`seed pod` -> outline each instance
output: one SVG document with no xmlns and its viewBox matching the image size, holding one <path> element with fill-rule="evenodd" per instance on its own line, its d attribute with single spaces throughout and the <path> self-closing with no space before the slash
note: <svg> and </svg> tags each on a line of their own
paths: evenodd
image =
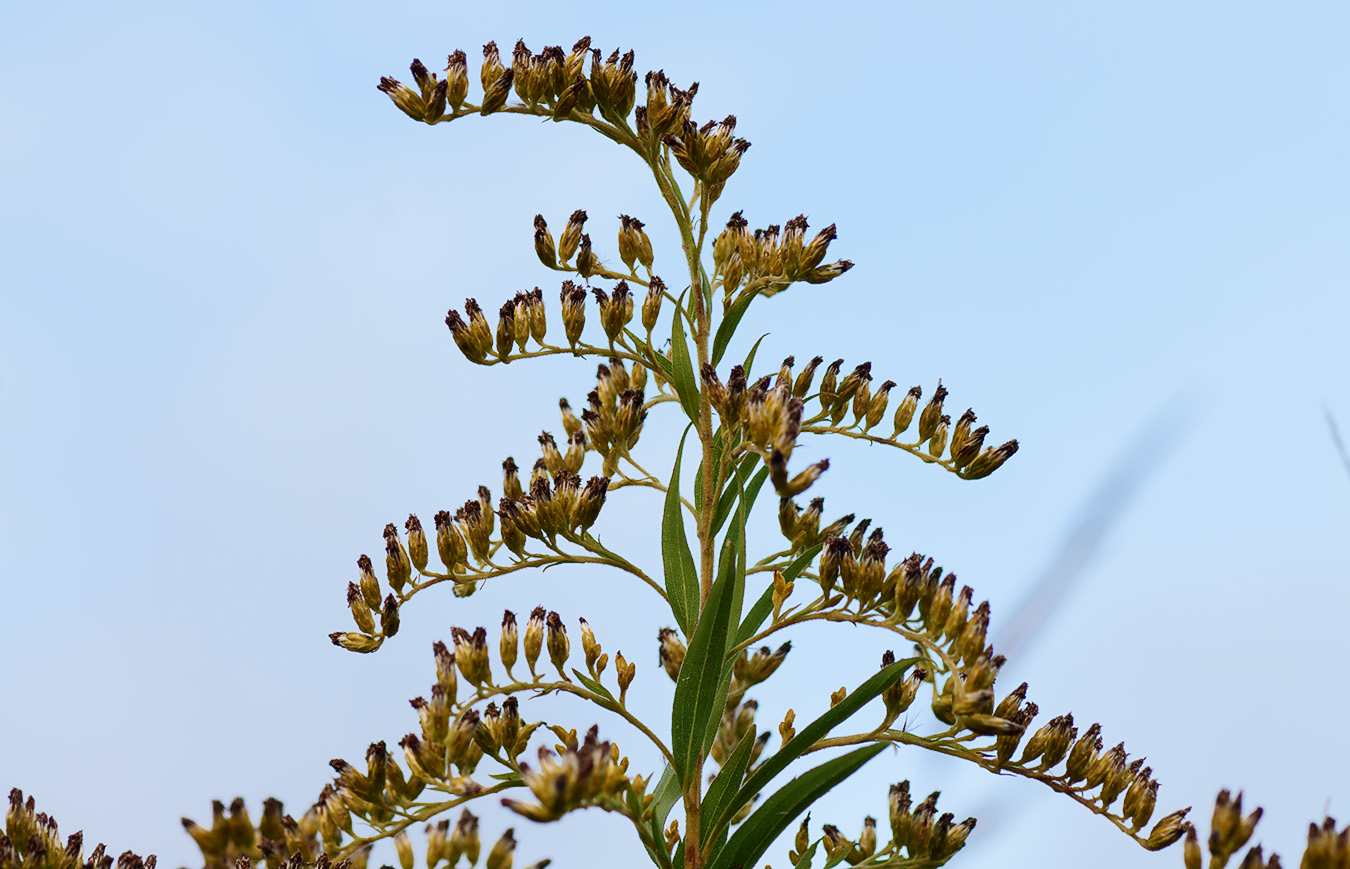
<svg viewBox="0 0 1350 869">
<path fill-rule="evenodd" d="M 571 280 L 563 282 L 560 296 L 562 316 L 566 338 L 571 346 L 575 347 L 581 336 L 585 323 L 585 308 L 586 294 L 585 289 L 575 286 Z"/>
<path fill-rule="evenodd" d="M 468 549 L 462 536 L 454 524 L 448 511 L 441 510 L 435 516 L 435 523 L 439 556 L 446 567 L 456 573 L 462 573 L 467 565 Z"/>
<path fill-rule="evenodd" d="M 537 255 L 543 265 L 549 268 L 557 268 L 557 250 L 552 236 L 548 229 L 546 221 L 542 215 L 537 214 L 534 219 L 534 247 Z"/>
<path fill-rule="evenodd" d="M 536 663 L 538 659 L 544 642 L 546 610 L 542 607 L 536 607 L 532 612 L 525 628 L 523 642 L 526 662 L 532 675 L 536 675 Z"/>
<path fill-rule="evenodd" d="M 599 266 L 599 262 L 592 250 L 591 241 L 588 234 L 582 234 L 576 260 L 575 269 L 582 278 L 588 280 L 595 272 Z"/>
<path fill-rule="evenodd" d="M 572 214 L 559 239 L 557 250 L 560 260 L 564 263 L 570 260 L 579 247 L 583 233 L 584 224 L 587 219 L 587 213 L 583 210 L 576 210 Z"/>
<path fill-rule="evenodd" d="M 996 740 L 996 769 L 1002 767 L 1011 757 L 1020 742 L 1025 731 L 1038 712 L 1037 704 L 1033 702 L 1011 713 L 1005 715 L 996 710 L 994 716 L 1011 720 L 1018 728 L 1015 732 L 1000 734 Z"/>
<path fill-rule="evenodd" d="M 570 644 L 567 637 L 565 626 L 557 612 L 550 612 L 547 617 L 547 645 L 550 658 L 555 667 L 564 680 L 568 680 L 565 674 L 564 666 L 567 660 L 570 649 Z"/>
<path fill-rule="evenodd" d="M 486 863 L 486 869 L 512 869 L 514 851 L 516 846 L 516 842 L 513 835 L 513 828 L 508 828 L 502 836 L 494 845 L 490 851 Z"/>
<path fill-rule="evenodd" d="M 508 68 L 489 87 L 485 88 L 485 92 L 483 102 L 480 108 L 480 113 L 485 116 L 500 110 L 504 107 L 511 91 L 515 73 L 513 69 Z"/>
<path fill-rule="evenodd" d="M 933 396 L 920 415 L 918 431 L 920 444 L 933 436 L 943 415 L 942 410 L 943 402 L 948 392 L 939 380 L 938 386 Z"/>
<path fill-rule="evenodd" d="M 422 121 L 426 119 L 427 106 L 424 100 L 419 94 L 397 80 L 390 77 L 382 77 L 377 89 L 389 96 L 396 106 L 407 115 L 417 121 Z"/>
<path fill-rule="evenodd" d="M 333 644 L 347 650 L 362 653 L 372 653 L 380 647 L 380 640 L 361 633 L 351 632 L 333 632 L 328 635 Z"/>
<path fill-rule="evenodd" d="M 379 607 L 381 602 L 381 592 L 378 579 L 374 574 L 372 562 L 367 555 L 363 554 L 358 558 L 358 567 L 360 571 L 359 585 L 363 599 L 368 607 L 373 608 Z"/>
<path fill-rule="evenodd" d="M 506 610 L 503 617 L 499 645 L 500 658 L 509 676 L 517 659 L 518 633 L 516 618 L 513 612 Z"/>
<path fill-rule="evenodd" d="M 621 691 L 620 702 L 622 706 L 626 692 L 635 675 L 635 664 L 627 661 L 626 661 L 621 651 L 616 654 L 615 659 L 616 677 Z"/>
<path fill-rule="evenodd" d="M 398 604 L 392 593 L 384 599 L 380 617 L 380 626 L 385 637 L 392 637 L 397 634 L 400 624 Z"/>
<path fill-rule="evenodd" d="M 881 386 L 871 397 L 865 412 L 865 422 L 864 431 L 869 430 L 879 424 L 887 409 L 889 391 L 897 385 L 894 381 L 886 380 Z"/>
<path fill-rule="evenodd" d="M 991 474 L 996 470 L 1009 458 L 1017 452 L 1019 446 L 1017 440 L 1011 440 L 996 448 L 986 448 L 976 457 L 971 461 L 962 474 L 966 479 L 980 479 Z"/>
<path fill-rule="evenodd" d="M 529 299 L 526 294 L 517 292 L 512 301 L 514 308 L 513 326 L 514 330 L 513 337 L 518 350 L 523 353 L 526 349 L 530 334 Z"/>
<path fill-rule="evenodd" d="M 937 458 L 941 457 L 947 445 L 948 437 L 948 430 L 950 419 L 947 415 L 943 415 L 940 419 L 936 429 L 933 433 L 928 446 L 928 452 L 932 457 Z"/>
<path fill-rule="evenodd" d="M 601 646 L 596 642 L 593 632 L 585 618 L 579 618 L 581 629 L 583 649 L 588 670 L 594 672 L 596 663 L 601 653 Z"/>
<path fill-rule="evenodd" d="M 844 361 L 843 359 L 837 359 L 827 367 L 822 379 L 819 394 L 819 398 L 822 408 L 828 411 L 835 406 L 837 398 L 837 375 Z"/>
<path fill-rule="evenodd" d="M 507 300 L 499 310 L 499 320 L 496 333 L 496 354 L 505 361 L 510 354 L 515 338 L 515 303 L 511 300 Z"/>
<path fill-rule="evenodd" d="M 910 389 L 897 407 L 894 417 L 894 431 L 892 435 L 893 440 L 908 429 L 913 419 L 917 407 L 917 403 L 923 394 L 920 386 L 915 386 Z"/>
<path fill-rule="evenodd" d="M 418 516 L 410 514 L 404 528 L 408 535 L 408 552 L 413 567 L 420 573 L 424 573 L 428 562 L 428 548 L 426 538 Z"/>
<path fill-rule="evenodd" d="M 631 272 L 635 272 L 635 265 L 637 261 L 637 231 L 633 226 L 635 220 L 627 215 L 620 214 L 620 220 L 621 224 L 617 239 L 617 245 L 620 258 Z M 640 221 L 637 226 L 641 226 Z"/>
<path fill-rule="evenodd" d="M 876 832 L 876 819 L 868 815 L 864 820 L 864 824 L 857 843 L 853 845 L 846 859 L 851 865 L 865 860 L 875 853 L 877 843 Z"/>
<path fill-rule="evenodd" d="M 455 660 L 453 656 L 442 641 L 437 641 L 432 645 L 436 664 L 437 682 L 451 702 L 455 700 L 457 689 L 457 680 Z"/>
<path fill-rule="evenodd" d="M 825 459 L 811 465 L 804 469 L 787 482 L 786 486 L 779 489 L 779 495 L 796 496 L 807 490 L 829 467 L 829 460 Z M 781 451 L 775 450 L 775 455 L 779 455 Z"/>
<path fill-rule="evenodd" d="M 540 288 L 536 287 L 526 294 L 526 306 L 529 332 L 536 342 L 542 345 L 547 331 L 547 316 L 543 301 L 543 293 Z M 520 349 L 524 350 L 523 342 Z"/>
<path fill-rule="evenodd" d="M 1150 851 L 1157 851 L 1167 847 L 1179 840 L 1185 833 L 1189 825 L 1184 819 L 1190 810 L 1190 806 L 1166 816 L 1155 825 L 1143 846 Z"/>
<path fill-rule="evenodd" d="M 370 608 L 365 602 L 357 585 L 349 582 L 347 590 L 347 603 L 357 627 L 364 634 L 373 635 L 375 631 L 375 625 L 373 615 Z"/>
<path fill-rule="evenodd" d="M 658 277 L 652 276 L 643 304 L 641 314 L 641 320 L 645 331 L 651 333 L 657 322 L 664 299 L 665 284 Z"/>
<path fill-rule="evenodd" d="M 1102 741 L 1100 737 L 1100 724 L 1094 723 L 1074 744 L 1070 751 L 1066 765 L 1066 780 L 1072 783 L 1084 780 L 1096 759 L 1102 745 Z"/>
<path fill-rule="evenodd" d="M 411 562 L 403 545 L 399 539 L 396 527 L 391 523 L 386 525 L 383 535 L 386 543 L 386 558 L 387 580 L 395 592 L 401 592 L 411 575 Z"/>
<path fill-rule="evenodd" d="M 451 834 L 447 854 L 454 854 L 454 859 L 450 861 L 450 866 L 455 866 L 461 854 L 466 857 L 470 865 L 475 865 L 480 855 L 481 845 L 479 837 L 478 818 L 465 809 Z"/>
</svg>

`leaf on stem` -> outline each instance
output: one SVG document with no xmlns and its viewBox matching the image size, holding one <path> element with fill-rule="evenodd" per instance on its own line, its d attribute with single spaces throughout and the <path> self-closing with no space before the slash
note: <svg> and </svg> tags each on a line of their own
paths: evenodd
<svg viewBox="0 0 1350 869">
<path fill-rule="evenodd" d="M 744 295 L 735 301 L 727 311 L 715 335 L 711 355 L 711 362 L 715 367 L 720 361 L 740 321 L 754 298 L 754 293 Z"/>
<path fill-rule="evenodd" d="M 750 800 L 795 759 L 804 753 L 837 726 L 900 679 L 909 668 L 922 660 L 918 658 L 910 658 L 895 663 L 881 670 L 866 681 L 839 703 L 805 727 L 791 740 L 765 761 L 748 779 L 724 812 L 725 819 L 729 820 L 740 807 Z M 724 819 L 709 819 L 710 823 L 716 825 L 724 823 Z"/>
<path fill-rule="evenodd" d="M 731 869 L 756 865 L 763 853 L 796 818 L 803 811 L 835 786 L 846 779 L 889 745 L 877 742 L 828 761 L 795 778 L 773 795 L 743 823 L 709 862 L 709 869 Z"/>
<path fill-rule="evenodd" d="M 739 603 L 737 571 L 733 569 L 719 572 L 695 625 L 676 684 L 672 713 L 672 753 L 681 783 L 687 786 L 698 757 L 703 753 L 705 736 L 720 718 L 722 709 L 718 699 L 724 675 L 729 677 L 731 668 L 726 658 L 734 605 Z"/>
<path fill-rule="evenodd" d="M 687 427 L 681 440 L 666 494 L 662 527 L 662 550 L 666 590 L 675 619 L 686 637 L 690 636 L 698 613 L 700 589 L 696 566 L 686 536 L 679 489 L 679 478 L 683 447 L 690 427 Z"/>
<path fill-rule="evenodd" d="M 735 795 L 744 775 L 755 739 L 751 733 L 747 732 L 721 766 L 716 777 L 707 789 L 702 805 L 702 816 L 711 819 L 720 817 L 726 806 Z M 703 827 L 702 842 L 706 844 L 712 831 L 711 827 Z"/>
<path fill-rule="evenodd" d="M 682 407 L 689 418 L 697 423 L 699 416 L 699 394 L 685 335 L 683 324 L 684 318 L 681 301 L 677 300 L 673 318 L 671 355 L 672 381 Z"/>
</svg>

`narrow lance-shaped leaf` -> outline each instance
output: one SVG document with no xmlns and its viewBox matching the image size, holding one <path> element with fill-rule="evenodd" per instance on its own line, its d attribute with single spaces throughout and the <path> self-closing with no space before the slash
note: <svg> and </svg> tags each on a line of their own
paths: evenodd
<svg viewBox="0 0 1350 869">
<path fill-rule="evenodd" d="M 766 787 L 779 773 L 837 726 L 900 679 L 908 668 L 923 660 L 917 657 L 896 662 L 880 670 L 839 703 L 798 732 L 790 741 L 771 756 L 752 774 L 728 806 L 722 819 L 709 819 L 710 824 L 717 825 L 729 820 L 738 809 Z"/>
<path fill-rule="evenodd" d="M 703 746 L 703 737 L 712 721 L 720 717 L 721 709 L 715 708 L 724 668 L 731 669 L 725 660 L 732 616 L 734 575 L 734 571 L 718 578 L 709 593 L 691 636 L 675 688 L 672 712 L 672 751 L 676 770 L 682 785 L 687 785 Z"/>
<path fill-rule="evenodd" d="M 749 378 L 757 352 L 764 338 L 769 334 L 765 333 L 758 338 L 747 355 L 742 367 Z"/>
<path fill-rule="evenodd" d="M 662 527 L 662 551 L 666 590 L 675 619 L 685 636 L 690 636 L 698 612 L 700 591 L 697 571 L 685 532 L 683 508 L 679 493 L 679 479 L 683 447 L 691 426 L 686 428 L 678 449 L 674 468 L 670 477 L 666 494 Z"/>
<path fill-rule="evenodd" d="M 719 556 L 718 571 L 719 582 L 729 583 L 731 601 L 728 608 L 727 641 L 723 645 L 724 654 L 730 647 L 729 637 L 732 626 L 739 624 L 744 594 L 746 547 L 744 527 L 744 506 L 746 494 L 741 488 L 740 508 L 726 536 Z M 733 673 L 733 659 L 727 659 L 715 695 L 716 715 L 708 721 L 702 744 L 702 750 L 706 755 L 716 737 L 721 715 L 724 709 Z"/>
<path fill-rule="evenodd" d="M 736 502 L 736 498 L 740 495 L 739 488 L 728 485 L 718 502 L 713 521 L 713 532 L 718 533 L 725 522 L 732 513 L 732 509 Z M 735 471 L 736 478 L 743 480 L 748 478 L 753 465 L 761 459 L 757 453 L 753 453 L 743 459 Z M 762 480 L 757 487 L 752 479 L 751 486 L 747 487 L 747 492 L 752 488 L 757 496 L 759 486 L 762 486 Z M 763 472 L 767 477 L 767 468 Z"/>
<path fill-rule="evenodd" d="M 715 335 L 711 355 L 711 362 L 715 366 L 719 363 L 739 323 L 753 299 L 754 294 L 745 294 L 735 301 L 727 311 Z"/>
<path fill-rule="evenodd" d="M 689 418 L 697 423 L 699 416 L 699 394 L 685 335 L 683 310 L 681 304 L 677 301 L 673 317 L 671 354 L 672 382 L 682 407 Z"/>
<path fill-rule="evenodd" d="M 877 743 L 856 750 L 826 762 L 795 778 L 767 799 L 764 804 L 750 815 L 709 862 L 709 869 L 732 869 L 755 866 L 764 852 L 795 819 L 803 811 L 835 786 L 849 777 L 872 758 L 889 746 L 885 743 Z"/>
<path fill-rule="evenodd" d="M 648 828 L 658 848 L 663 848 L 665 819 L 681 795 L 681 788 L 673 767 L 667 764 L 652 794 L 651 815 L 648 822 Z M 660 858 L 665 861 L 659 865 L 669 865 L 669 858 L 663 850 Z"/>
<path fill-rule="evenodd" d="M 709 786 L 702 802 L 702 816 L 708 818 L 718 818 L 735 795 L 744 775 L 755 739 L 747 732 L 721 766 L 716 777 Z M 713 830 L 706 826 L 703 830 L 702 842 L 706 844 Z"/>
<path fill-rule="evenodd" d="M 584 687 L 596 694 L 612 702 L 617 704 L 617 701 L 608 690 L 599 682 L 591 678 L 576 668 L 572 668 L 573 673 Z"/>
</svg>

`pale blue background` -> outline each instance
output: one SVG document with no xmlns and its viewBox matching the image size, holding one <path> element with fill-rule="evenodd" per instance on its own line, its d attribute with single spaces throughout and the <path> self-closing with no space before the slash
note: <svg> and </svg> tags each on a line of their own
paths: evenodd
<svg viewBox="0 0 1350 869">
<path fill-rule="evenodd" d="M 524 577 L 464 602 L 432 593 L 405 610 L 403 633 L 378 655 L 359 659 L 329 646 L 327 632 L 348 627 L 342 592 L 360 552 L 378 553 L 382 524 L 460 504 L 511 453 L 527 467 L 562 395 L 581 401 L 594 369 L 572 360 L 482 370 L 462 361 L 441 319 L 473 294 L 491 311 L 513 292 L 541 284 L 556 325 L 556 282 L 530 252 L 530 218 L 587 208 L 598 250 L 611 256 L 620 211 L 650 222 L 661 272 L 674 277 L 669 223 L 636 161 L 585 130 L 515 118 L 469 119 L 432 130 L 409 122 L 374 87 L 379 77 L 491 40 L 636 47 L 639 67 L 702 83 L 696 117 L 736 114 L 752 148 L 716 215 L 743 207 L 755 227 L 806 212 L 814 226 L 840 224 L 834 251 L 859 263 L 844 280 L 774 298 L 746 335 L 768 332 L 761 359 L 843 355 L 907 386 L 945 381 L 954 413 L 968 406 L 1023 451 L 993 479 L 969 485 L 898 454 L 828 443 L 811 448 L 835 461 L 819 488 L 831 511 L 875 516 L 895 549 L 931 551 L 988 599 L 1004 624 L 1116 472 L 1135 484 L 1058 610 L 1005 676 L 1007 689 L 1026 677 L 1045 717 L 1068 710 L 1149 759 L 1162 783 L 1162 809 L 1194 803 L 1202 821 L 1219 786 L 1243 787 L 1268 809 L 1261 836 L 1295 863 L 1307 822 L 1327 810 L 1350 821 L 1345 625 L 1350 485 L 1322 418 L 1325 405 L 1349 428 L 1348 7 L 1337 3 L 600 4 L 6 4 L 0 10 L 0 401 L 0 611 L 4 614 L 0 786 L 20 785 L 72 830 L 179 865 L 196 859 L 177 817 L 207 818 L 210 798 L 280 796 L 299 814 L 330 775 L 325 762 L 416 726 L 406 700 L 431 684 L 431 640 L 543 602 L 639 662 L 634 703 L 658 719 L 671 687 L 656 665 L 654 596 L 615 575 Z M 911 751 L 882 757 L 814 814 L 855 834 L 864 813 L 885 814 L 886 784 L 909 776 L 919 794 L 943 787 L 942 808 L 982 818 L 962 865 L 1179 866 L 1179 852 L 1150 857 L 1084 810 L 1030 782 L 1001 780 Z M 765 727 L 794 705 L 802 721 L 875 666 L 884 642 L 841 629 L 803 632 L 782 674 L 759 693 Z M 559 867 L 642 865 L 620 819 L 592 811 L 549 829 L 518 823 L 521 864 L 551 854 Z M 653 562 L 655 496 L 616 498 L 601 524 L 611 545 Z M 641 453 L 663 468 L 678 430 L 672 413 L 655 413 Z M 1164 421 L 1137 462 L 1120 458 L 1160 412 Z M 655 762 L 627 732 L 607 724 L 641 769 Z M 550 709 L 586 727 L 595 716 L 560 703 Z M 483 819 L 489 841 L 511 820 L 494 810 Z"/>
</svg>

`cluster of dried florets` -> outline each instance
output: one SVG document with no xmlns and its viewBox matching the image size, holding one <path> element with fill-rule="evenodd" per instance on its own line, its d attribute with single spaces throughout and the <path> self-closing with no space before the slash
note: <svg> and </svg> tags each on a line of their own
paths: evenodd
<svg viewBox="0 0 1350 869">
<path fill-rule="evenodd" d="M 937 811 L 938 792 L 934 792 L 916 806 L 912 803 L 909 780 L 891 786 L 889 797 L 889 822 L 892 840 L 879 850 L 875 818 L 867 816 L 857 839 L 850 840 L 833 824 L 823 824 L 821 842 L 827 853 L 827 863 L 846 862 L 850 865 L 856 865 L 875 856 L 885 855 L 890 860 L 907 860 L 904 865 L 927 866 L 942 866 L 963 847 L 977 820 L 972 817 L 954 824 L 955 815 L 949 812 L 939 815 Z M 805 854 L 811 843 L 808 814 L 799 827 L 789 859 L 795 863 Z"/>
<path fill-rule="evenodd" d="M 480 364 L 508 363 L 514 359 L 563 352 L 596 355 L 606 352 L 605 348 L 584 344 L 581 340 L 586 322 L 587 287 L 566 280 L 560 288 L 560 316 L 569 350 L 547 343 L 547 321 L 540 288 L 519 294 L 501 306 L 495 336 L 478 302 L 471 298 L 465 301 L 468 323 L 455 308 L 449 311 L 445 320 L 459 349 L 470 361 Z M 600 287 L 590 287 L 610 352 L 624 343 L 625 332 L 633 318 L 635 301 L 626 279 L 619 279 L 608 292 Z M 659 277 L 652 276 L 642 311 L 644 325 L 649 332 L 659 314 L 665 288 Z M 583 236 L 585 243 L 577 263 L 588 263 L 589 239 Z M 579 270 L 583 277 L 594 275 L 597 270 L 583 265 Z M 530 352 L 527 344 L 533 338 L 539 349 Z"/>
<path fill-rule="evenodd" d="M 369 746 L 364 773 L 342 759 L 332 761 L 338 779 L 325 790 L 312 815 L 327 850 L 334 853 L 353 847 L 342 840 L 341 832 L 352 835 L 351 821 L 354 816 L 380 830 L 416 809 L 414 802 L 428 788 L 463 802 L 513 784 L 528 786 L 538 802 L 502 800 L 509 808 L 532 820 L 552 820 L 571 810 L 595 806 L 622 811 L 642 805 L 643 779 L 626 777 L 628 762 L 612 742 L 600 742 L 595 727 L 579 745 L 575 729 L 522 720 L 517 693 L 563 690 L 587 696 L 620 710 L 637 668 L 619 653 L 614 658 L 619 692 L 617 701 L 600 682 L 609 662 L 585 618 L 578 620 L 588 676 L 573 668 L 580 686 L 568 674 L 571 644 L 561 616 L 538 607 L 521 630 L 513 612 L 505 611 L 496 653 L 508 681 L 493 680 L 492 653 L 485 628 L 452 628 L 453 651 L 442 641 L 433 646 L 437 678 L 428 695 L 409 701 L 419 717 L 420 733 L 408 733 L 401 741 L 407 774 L 380 741 Z M 461 854 L 476 864 L 478 852 L 477 820 L 466 811 L 452 832 L 446 822 L 428 828 L 428 867 L 444 859 L 453 867 Z M 533 735 L 543 726 L 560 740 L 553 750 L 540 748 L 538 770 L 521 761 Z M 473 778 L 485 757 L 504 768 L 497 785 L 483 785 Z M 496 846 L 501 863 L 489 855 L 489 865 L 509 867 L 514 840 L 510 830 Z M 545 682 L 538 665 L 545 652 L 560 678 L 560 682 Z M 511 672 L 523 654 L 531 679 L 520 683 Z M 401 827 L 395 839 L 402 860 L 407 841 Z M 505 696 L 499 705 L 494 699 L 480 712 L 474 705 L 492 696 Z M 458 697 L 461 678 L 473 689 L 465 698 Z"/>
<path fill-rule="evenodd" d="M 62 843 L 57 820 L 44 812 L 37 812 L 33 796 L 25 798 L 21 790 L 15 787 L 10 793 L 4 829 L 0 834 L 0 869 L 112 869 L 115 860 L 106 853 L 105 844 L 99 843 L 86 859 L 83 852 L 84 838 L 82 831 L 74 832 Z M 153 854 L 143 858 L 127 850 L 116 859 L 116 869 L 155 869 L 156 858 Z"/>
<path fill-rule="evenodd" d="M 615 51 L 602 61 L 602 51 L 591 47 L 590 37 L 583 37 L 567 52 L 560 46 L 550 46 L 535 54 L 521 40 L 516 43 L 507 68 L 495 43 L 485 44 L 479 78 L 484 94 L 479 106 L 466 102 L 469 86 L 466 54 L 458 50 L 448 57 L 443 80 L 415 59 L 410 67 L 417 89 L 386 76 L 378 86 L 410 118 L 432 124 L 451 120 L 476 111 L 483 115 L 505 111 L 597 124 L 607 122 L 601 132 L 629 146 L 649 153 L 664 145 L 686 171 L 703 183 L 707 203 L 717 199 L 751 143 L 735 136 L 735 116 L 699 125 L 689 115 L 698 84 L 683 90 L 673 85 L 661 70 L 645 74 L 646 104 L 638 106 L 633 53 Z M 513 89 L 521 104 L 506 105 Z"/>
<path fill-rule="evenodd" d="M 831 242 L 837 238 L 836 226 L 831 224 L 818 232 L 810 241 L 806 241 L 807 219 L 803 214 L 788 220 L 784 226 L 774 225 L 751 231 L 747 221 L 740 211 L 734 213 L 713 243 L 714 279 L 723 289 L 725 307 L 730 308 L 738 301 L 747 301 L 757 295 L 772 296 L 795 281 L 817 284 L 827 282 L 847 272 L 854 264 L 846 259 L 824 265 L 824 258 Z"/>
<path fill-rule="evenodd" d="M 467 597 L 475 591 L 479 580 L 498 572 L 491 558 L 503 546 L 518 558 L 526 558 L 526 538 L 537 539 L 556 550 L 557 538 L 583 533 L 598 519 L 610 484 L 609 476 L 593 476 L 583 484 L 578 474 L 588 446 L 603 453 L 608 468 L 621 450 L 636 442 L 645 415 L 641 388 L 628 388 L 616 395 L 615 380 L 626 386 L 631 382 L 621 362 L 609 367 L 601 366 L 600 385 L 589 396 L 591 404 L 579 422 L 563 400 L 563 424 L 569 435 L 567 453 L 560 452 L 551 434 L 544 432 L 539 438 L 543 455 L 534 464 L 527 493 L 519 476 L 519 468 L 510 456 L 503 463 L 503 495 L 495 512 L 491 506 L 492 492 L 485 486 L 453 514 L 440 510 L 435 516 L 435 548 L 447 572 L 429 571 L 430 545 L 418 516 L 411 514 L 405 524 L 406 546 L 392 522 L 384 530 L 388 594 L 384 594 L 368 555 L 358 557 L 359 580 L 347 584 L 347 603 L 358 631 L 330 633 L 331 642 L 351 651 L 370 652 L 399 631 L 399 606 L 424 585 L 453 579 L 456 596 Z M 583 427 L 592 433 L 589 446 Z"/>
<path fill-rule="evenodd" d="M 207 828 L 188 818 L 182 818 L 182 824 L 202 853 L 206 869 L 242 869 L 261 861 L 270 869 L 297 869 L 302 866 L 316 866 L 320 869 L 366 869 L 370 851 L 368 847 L 356 851 L 347 859 L 331 863 L 323 843 L 336 841 L 336 830 L 340 828 L 351 832 L 351 820 L 330 786 L 325 788 L 318 801 L 298 820 L 285 812 L 283 802 L 272 797 L 264 801 L 262 814 L 256 825 L 250 817 L 243 799 L 236 797 L 230 804 L 228 814 L 222 801 L 212 801 L 212 825 Z"/>
<path fill-rule="evenodd" d="M 630 782 L 626 774 L 629 759 L 621 757 L 617 744 L 598 740 L 598 727 L 593 726 L 587 733 L 584 741 L 578 746 L 574 731 L 567 734 L 564 742 L 552 750 L 542 746 L 538 752 L 539 768 L 535 769 L 524 763 L 519 764 L 520 776 L 536 800 L 534 804 L 512 799 L 502 799 L 503 805 L 533 821 L 553 821 L 574 810 L 595 806 L 616 810 L 623 807 Z"/>
<path fill-rule="evenodd" d="M 893 445 L 929 461 L 937 462 L 967 480 L 988 477 L 1019 449 L 1016 439 L 994 448 L 983 446 L 990 429 L 986 426 L 974 427 L 977 416 L 968 408 L 953 427 L 943 407 L 948 391 L 940 383 L 929 402 L 919 411 L 922 387 L 912 386 L 894 410 L 892 434 L 885 437 L 871 433 L 887 415 L 890 391 L 897 385 L 889 379 L 872 391 L 871 363 L 863 363 L 842 378 L 838 376 L 845 360 L 837 359 L 824 370 L 817 392 L 812 393 L 816 373 L 824 358 L 815 356 L 800 373 L 793 375 L 794 357 L 786 357 L 777 375 L 767 375 L 748 385 L 743 366 L 732 367 L 725 387 L 712 365 L 705 365 L 700 374 L 725 431 L 764 457 L 771 471 L 782 469 L 800 433 L 838 433 Z M 917 439 L 910 442 L 899 440 L 918 416 Z M 776 474 L 774 483 L 780 494 L 788 494 L 785 479 L 781 485 Z M 818 407 L 806 418 L 807 402 L 814 400 Z M 850 411 L 853 417 L 850 423 L 842 424 Z"/>
<path fill-rule="evenodd" d="M 593 251 L 590 236 L 583 231 L 589 215 L 583 210 L 576 210 L 571 215 L 556 245 L 543 214 L 534 217 L 534 247 L 539 260 L 550 269 L 574 272 L 588 280 L 591 276 L 601 272 L 608 274 Z M 651 270 L 654 260 L 653 248 L 642 221 L 627 215 L 620 215 L 620 226 L 617 237 L 619 255 L 631 277 L 637 278 L 637 265 L 641 263 L 649 278 L 654 278 Z M 572 263 L 574 254 L 577 260 Z"/>
</svg>

